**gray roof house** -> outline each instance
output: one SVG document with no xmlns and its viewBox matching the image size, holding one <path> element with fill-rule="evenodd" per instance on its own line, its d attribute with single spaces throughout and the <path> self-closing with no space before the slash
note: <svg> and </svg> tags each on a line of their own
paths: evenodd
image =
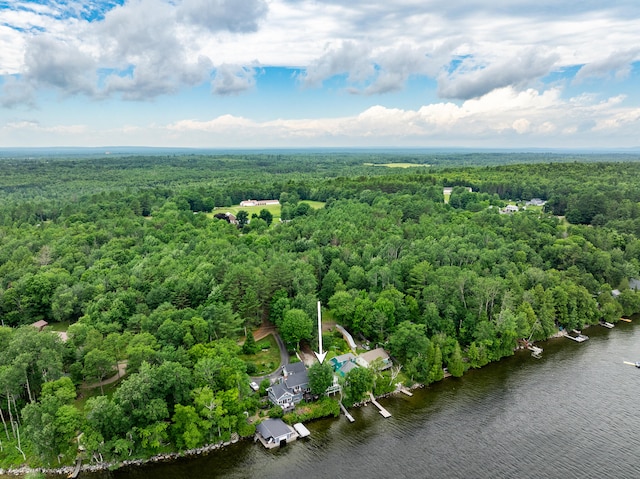
<svg viewBox="0 0 640 479">
<path fill-rule="evenodd" d="M 267 390 L 269 399 L 274 405 L 278 405 L 285 409 L 291 408 L 302 400 L 305 394 L 310 391 L 308 373 L 303 363 L 294 363 L 302 366 L 287 365 L 287 367 L 294 366 L 293 368 L 285 369 L 286 375 L 270 386 Z M 292 373 L 292 369 L 296 371 Z"/>
<path fill-rule="evenodd" d="M 285 384 L 281 382 L 277 382 L 265 390 L 268 392 L 268 397 L 272 404 L 277 405 L 285 409 L 291 408 L 294 404 L 294 394 L 287 388 Z"/>
<path fill-rule="evenodd" d="M 280 419 L 267 419 L 256 426 L 256 439 L 260 440 L 266 448 L 270 448 L 278 446 L 285 442 L 289 442 L 295 440 L 297 437 L 297 433 L 290 427 Z"/>
</svg>

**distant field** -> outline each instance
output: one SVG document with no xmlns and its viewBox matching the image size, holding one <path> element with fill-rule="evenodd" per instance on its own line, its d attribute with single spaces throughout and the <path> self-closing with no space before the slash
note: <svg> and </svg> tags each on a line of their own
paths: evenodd
<svg viewBox="0 0 640 479">
<path fill-rule="evenodd" d="M 210 213 L 208 214 L 209 218 L 218 213 L 224 213 L 228 212 L 237 215 L 238 211 L 244 210 L 248 212 L 250 218 L 254 212 L 257 216 L 261 210 L 266 209 L 271 213 L 276 221 L 280 219 L 281 209 L 281 205 L 252 206 L 244 206 L 235 205 L 228 207 L 216 208 Z M 319 209 L 323 208 L 325 204 L 324 202 L 304 200 L 302 203 L 307 203 L 314 209 Z"/>
<path fill-rule="evenodd" d="M 400 168 L 423 167 L 429 167 L 432 165 L 426 164 L 404 163 L 386 163 L 384 164 L 364 163 L 365 166 L 376 166 L 392 168 Z"/>
</svg>

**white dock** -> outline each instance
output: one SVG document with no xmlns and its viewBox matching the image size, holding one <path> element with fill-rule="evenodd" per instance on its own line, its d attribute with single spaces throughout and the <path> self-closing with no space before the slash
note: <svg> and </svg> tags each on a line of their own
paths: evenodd
<svg viewBox="0 0 640 479">
<path fill-rule="evenodd" d="M 391 417 L 391 413 L 390 413 L 383 407 L 377 402 L 372 393 L 370 393 L 371 402 L 378 408 L 381 415 L 386 418 Z"/>
<path fill-rule="evenodd" d="M 411 397 L 413 394 L 410 390 L 403 386 L 400 386 L 399 390 L 404 394 Z"/>
<path fill-rule="evenodd" d="M 610 329 L 614 328 L 614 324 L 613 324 L 609 322 L 601 322 L 600 325 L 606 328 Z"/>
<path fill-rule="evenodd" d="M 589 339 L 589 337 L 580 333 L 576 336 L 572 336 L 567 333 L 565 333 L 565 337 L 572 340 L 580 343 L 585 341 Z"/>
<path fill-rule="evenodd" d="M 345 415 L 348 420 L 352 423 L 356 421 L 355 420 L 352 416 L 347 410 L 342 403 L 341 401 L 339 404 L 342 411 Z"/>
<path fill-rule="evenodd" d="M 532 353 L 532 356 L 539 359 L 540 358 L 543 351 L 543 348 L 538 347 L 533 345 L 529 345 L 528 348 Z"/>
<path fill-rule="evenodd" d="M 308 436 L 310 435 L 310 431 L 301 423 L 295 423 L 293 426 L 296 432 L 298 433 L 299 437 L 303 438 Z"/>
</svg>

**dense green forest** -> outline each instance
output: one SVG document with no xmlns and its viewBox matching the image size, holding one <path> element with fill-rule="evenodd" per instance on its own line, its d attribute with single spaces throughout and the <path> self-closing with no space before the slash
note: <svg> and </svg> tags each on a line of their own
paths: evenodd
<svg viewBox="0 0 640 479">
<path fill-rule="evenodd" d="M 444 366 L 455 376 L 512 354 L 519 339 L 543 340 L 556 333 L 640 312 L 640 293 L 629 287 L 640 274 L 640 158 L 631 156 L 494 155 L 346 154 L 306 154 L 123 156 L 92 158 L 55 157 L 0 159 L 0 409 L 0 466 L 69 464 L 75 460 L 80 442 L 87 460 L 98 462 L 148 456 L 162 451 L 181 450 L 252 434 L 255 426 L 246 419 L 261 408 L 259 395 L 249 389 L 249 377 L 257 371 L 244 335 L 267 321 L 274 324 L 291 350 L 316 341 L 315 306 L 319 299 L 330 316 L 360 339 L 385 347 L 402 367 L 402 380 L 427 384 L 442 379 Z M 282 222 L 262 212 L 237 227 L 211 213 L 249 199 L 280 199 Z M 366 389 L 384 390 L 377 377 L 356 377 L 347 382 L 347 398 L 356 403 Z M 126 376 L 89 396 L 81 386 L 113 376 L 126 361 Z M 501 208 L 537 197 L 547 203 L 504 215 Z M 396 162 L 417 164 L 410 168 L 388 168 L 378 165 Z M 42 333 L 30 325 L 41 319 L 50 324 Z M 323 208 L 310 208 L 307 200 L 323 202 Z M 66 331 L 67 342 L 51 330 Z M 454 187 L 445 199 L 442 187 Z"/>
</svg>

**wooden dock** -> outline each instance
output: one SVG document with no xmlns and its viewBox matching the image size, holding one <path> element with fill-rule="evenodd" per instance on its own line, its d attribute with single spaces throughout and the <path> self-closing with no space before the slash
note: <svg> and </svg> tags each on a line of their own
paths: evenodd
<svg viewBox="0 0 640 479">
<path fill-rule="evenodd" d="M 406 395 L 411 397 L 413 394 L 410 390 L 403 386 L 400 386 L 399 388 L 400 392 L 401 392 Z"/>
<path fill-rule="evenodd" d="M 341 401 L 339 404 L 342 411 L 345 415 L 348 420 L 352 423 L 356 421 L 355 420 L 352 416 L 347 410 L 342 403 Z"/>
<path fill-rule="evenodd" d="M 620 320 L 621 321 L 627 322 L 629 323 L 633 321 L 630 319 L 621 317 Z"/>
<path fill-rule="evenodd" d="M 382 406 L 377 402 L 372 393 L 370 393 L 371 402 L 378 408 L 381 415 L 386 418 L 391 417 L 391 413 L 390 413 Z"/>
</svg>

